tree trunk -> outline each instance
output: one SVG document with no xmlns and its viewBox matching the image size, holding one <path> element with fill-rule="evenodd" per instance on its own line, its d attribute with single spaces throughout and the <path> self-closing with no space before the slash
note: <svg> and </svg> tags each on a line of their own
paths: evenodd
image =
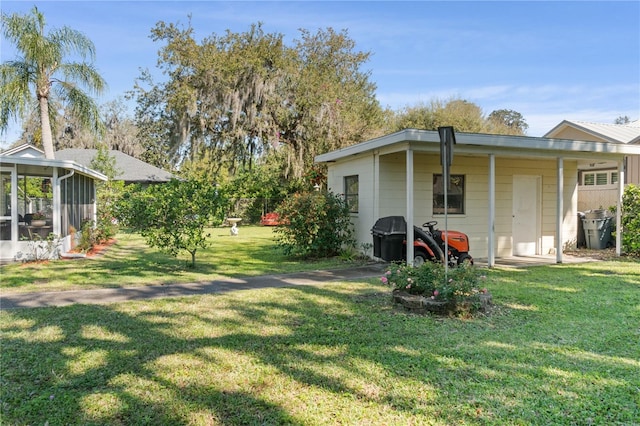
<svg viewBox="0 0 640 426">
<path fill-rule="evenodd" d="M 49 110 L 48 99 L 45 97 L 40 97 L 39 100 L 40 113 L 41 125 L 41 131 L 42 143 L 46 159 L 55 159 L 54 153 L 52 133 L 51 126 L 49 118 Z"/>
</svg>

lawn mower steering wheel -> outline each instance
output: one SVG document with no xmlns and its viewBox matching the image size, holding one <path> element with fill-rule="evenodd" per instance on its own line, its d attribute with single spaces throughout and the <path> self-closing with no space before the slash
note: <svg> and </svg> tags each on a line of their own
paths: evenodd
<svg viewBox="0 0 640 426">
<path fill-rule="evenodd" d="M 432 228 L 436 226 L 438 222 L 434 220 L 427 222 L 422 225 L 423 227 Z"/>
</svg>

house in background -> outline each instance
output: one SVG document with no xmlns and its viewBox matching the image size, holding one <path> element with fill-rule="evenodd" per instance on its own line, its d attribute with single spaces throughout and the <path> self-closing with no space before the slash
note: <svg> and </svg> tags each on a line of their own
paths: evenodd
<svg viewBox="0 0 640 426">
<path fill-rule="evenodd" d="M 578 165 L 578 210 L 583 212 L 588 210 L 603 209 L 616 205 L 618 194 L 619 167 L 615 162 L 599 159 L 593 158 L 580 161 Z M 564 120 L 547 133 L 544 137 L 553 138 L 559 138 L 640 146 L 640 120 L 624 124 L 611 124 Z M 627 155 L 623 164 L 625 186 L 631 184 L 640 185 L 640 155 Z"/>
<path fill-rule="evenodd" d="M 603 162 L 617 164 L 620 170 L 626 156 L 640 155 L 640 145 L 516 136 L 457 133 L 451 172 L 451 185 L 448 198 L 448 228 L 466 233 L 470 239 L 472 256 L 487 259 L 488 266 L 494 266 L 495 257 L 501 257 L 555 254 L 557 263 L 561 263 L 564 248 L 576 245 L 578 224 L 578 192 L 579 164 Z M 444 230 L 443 185 L 439 134 L 435 131 L 408 129 L 317 156 L 315 162 L 328 165 L 328 190 L 344 195 L 352 209 L 352 218 L 358 246 L 373 243 L 371 229 L 379 218 L 389 216 L 405 216 L 408 228 L 436 219 Z M 413 259 L 413 232 L 407 234 L 407 258 Z M 621 250 L 621 240 L 618 232 L 616 243 L 618 255 Z M 623 194 L 620 188 L 618 202 Z M 619 227 L 620 215 L 616 219 Z"/>
<path fill-rule="evenodd" d="M 32 145 L 28 144 L 23 144 L 7 150 L 1 152 L 0 155 L 4 156 L 8 156 L 30 158 L 44 158 L 44 151 Z"/>
<path fill-rule="evenodd" d="M 124 181 L 125 184 L 135 183 L 146 184 L 162 183 L 167 182 L 174 177 L 171 173 L 147 163 L 129 155 L 116 150 L 109 150 L 107 154 L 115 159 L 115 168 L 119 171 L 114 180 Z M 93 161 L 99 151 L 96 149 L 65 149 L 55 152 L 55 160 L 72 161 L 87 168 L 91 168 Z M 0 156 L 5 156 L 29 158 L 44 158 L 44 152 L 30 144 L 23 144 L 0 153 Z"/>
<path fill-rule="evenodd" d="M 27 250 L 30 242 L 39 239 L 45 239 L 51 232 L 59 237 L 61 245 L 60 249 L 63 253 L 70 249 L 72 229 L 81 230 L 83 220 L 89 219 L 96 220 L 96 181 L 107 181 L 106 176 L 92 169 L 91 163 L 97 153 L 96 149 L 67 149 L 55 152 L 55 159 L 45 159 L 43 151 L 29 144 L 24 144 L 0 153 L 0 176 L 1 182 L 0 205 L 0 260 L 14 260 L 18 254 Z M 167 182 L 174 176 L 170 173 L 118 151 L 112 150 L 108 153 L 115 158 L 115 165 L 120 173 L 115 179 L 128 183 L 151 184 Z M 37 226 L 31 221 L 35 212 L 43 212 L 47 215 L 44 225 Z M 37 180 L 46 197 L 37 197 L 29 193 L 29 189 Z"/>
<path fill-rule="evenodd" d="M 151 184 L 168 182 L 173 176 L 171 173 L 126 154 L 116 150 L 109 150 L 107 154 L 115 159 L 115 166 L 119 173 L 113 179 L 124 181 L 125 184 L 135 183 L 144 184 Z M 55 152 L 55 159 L 70 160 L 91 168 L 91 164 L 98 151 L 97 149 L 66 149 Z"/>
</svg>

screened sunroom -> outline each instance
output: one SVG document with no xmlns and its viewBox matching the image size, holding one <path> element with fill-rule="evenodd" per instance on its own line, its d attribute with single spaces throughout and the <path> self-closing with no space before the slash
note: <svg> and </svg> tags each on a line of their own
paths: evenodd
<svg viewBox="0 0 640 426">
<path fill-rule="evenodd" d="M 76 230 L 80 230 L 85 220 L 96 220 L 96 181 L 106 181 L 107 177 L 100 173 L 71 161 L 67 161 L 9 155 L 0 157 L 0 260 L 15 260 L 20 254 L 32 249 L 34 242 L 49 240 L 55 242 L 57 252 L 67 252 L 71 245 L 71 236 Z"/>
</svg>

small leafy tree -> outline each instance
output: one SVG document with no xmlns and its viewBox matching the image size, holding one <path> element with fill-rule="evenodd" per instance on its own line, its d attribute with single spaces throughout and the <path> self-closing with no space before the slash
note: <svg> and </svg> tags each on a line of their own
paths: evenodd
<svg viewBox="0 0 640 426">
<path fill-rule="evenodd" d="M 281 218 L 286 225 L 276 227 L 277 241 L 287 255 L 305 258 L 319 258 L 333 256 L 339 254 L 342 249 L 355 247 L 355 243 L 348 205 L 342 197 L 326 191 L 320 192 L 313 192 L 297 193 L 290 197 L 281 204 L 277 210 Z"/>
<path fill-rule="evenodd" d="M 91 246 L 102 241 L 110 240 L 117 232 L 117 226 L 114 220 L 115 216 L 115 205 L 124 190 L 124 182 L 120 180 L 114 180 L 123 172 L 117 168 L 115 157 L 110 154 L 106 144 L 99 144 L 97 152 L 91 163 L 91 167 L 107 176 L 108 182 L 99 182 L 97 185 L 97 222 L 94 230 L 86 229 L 92 232 L 93 237 L 86 241 L 94 241 Z"/>
<path fill-rule="evenodd" d="M 126 193 L 118 204 L 118 218 L 145 237 L 148 244 L 174 256 L 184 250 L 191 255 L 191 266 L 195 267 L 196 253 L 199 248 L 206 248 L 208 235 L 204 229 L 214 221 L 220 224 L 226 203 L 224 197 L 212 182 L 202 179 L 172 180 L 167 183 L 150 186 L 143 190 L 139 187 Z"/>
</svg>

